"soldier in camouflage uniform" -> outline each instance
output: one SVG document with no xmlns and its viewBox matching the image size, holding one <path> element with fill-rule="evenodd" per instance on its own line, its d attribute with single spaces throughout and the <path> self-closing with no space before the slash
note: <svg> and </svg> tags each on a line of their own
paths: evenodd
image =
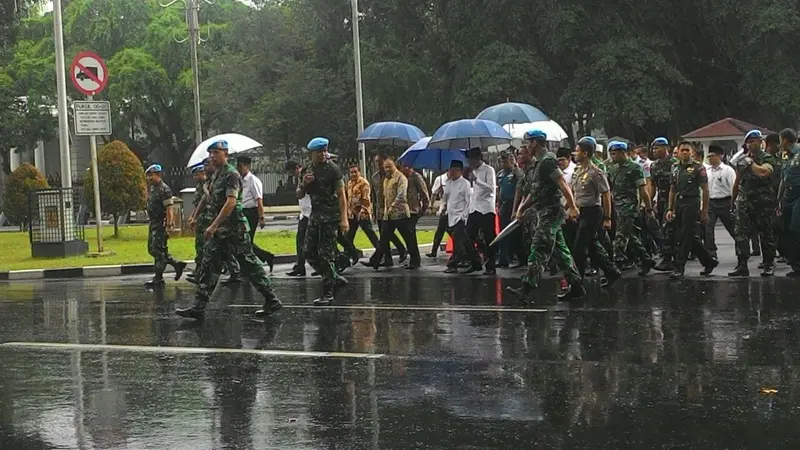
<svg viewBox="0 0 800 450">
<path fill-rule="evenodd" d="M 727 275 L 735 277 L 750 275 L 747 263 L 750 256 L 750 240 L 755 232 L 759 233 L 763 258 L 763 270 L 761 275 L 766 277 L 774 275 L 774 269 L 776 246 L 774 231 L 775 212 L 777 207 L 777 196 L 773 180 L 775 158 L 762 149 L 762 132 L 752 129 L 744 138 L 749 153 L 739 163 L 737 169 L 737 178 L 733 194 L 736 203 L 735 220 L 735 238 L 738 263 L 734 271 Z"/>
<path fill-rule="evenodd" d="M 652 214 L 652 207 L 650 199 L 645 189 L 646 183 L 642 168 L 628 157 L 627 150 L 627 144 L 617 141 L 612 141 L 608 148 L 615 163 L 609 168 L 608 176 L 614 207 L 616 223 L 616 231 L 614 241 L 614 254 L 619 266 L 621 259 L 625 257 L 627 251 L 640 260 L 641 268 L 639 275 L 643 276 L 648 274 L 653 267 L 654 263 L 641 241 L 641 230 L 638 225 L 640 217 L 640 204 L 644 202 L 646 211 Z"/>
<path fill-rule="evenodd" d="M 766 146 L 766 152 L 773 156 L 774 160 L 773 165 L 773 174 L 772 176 L 773 188 L 777 194 L 779 189 L 782 177 L 783 169 L 788 160 L 783 159 L 780 142 L 780 137 L 778 133 L 771 133 L 765 137 L 764 141 Z M 776 219 L 773 226 L 776 246 L 776 253 L 780 253 L 782 259 L 777 262 L 785 262 L 785 256 L 782 251 L 783 247 L 782 242 L 784 235 L 784 227 L 782 221 Z M 760 269 L 764 269 L 763 264 L 758 265 Z"/>
<path fill-rule="evenodd" d="M 676 254 L 674 232 L 674 225 L 666 220 L 666 212 L 668 208 L 672 169 L 678 162 L 677 158 L 673 157 L 669 145 L 669 141 L 662 136 L 654 140 L 651 145 L 653 153 L 656 159 L 651 163 L 649 181 L 651 198 L 656 201 L 656 215 L 661 224 L 661 249 L 662 261 L 653 268 L 658 271 L 669 272 L 674 270 L 674 258 Z"/>
<path fill-rule="evenodd" d="M 676 243 L 678 247 L 674 263 L 674 271 L 670 274 L 670 279 L 681 279 L 684 275 L 685 265 L 689 257 L 690 252 L 695 254 L 704 268 L 700 275 L 706 276 L 710 275 L 719 263 L 712 257 L 703 244 L 699 236 L 697 224 L 699 222 L 705 225 L 708 221 L 709 194 L 708 181 L 705 166 L 691 157 L 695 149 L 692 143 L 681 143 L 679 147 L 680 162 L 672 168 L 672 178 L 667 215 L 667 221 L 675 223 L 675 233 Z"/>
<path fill-rule="evenodd" d="M 571 220 L 577 220 L 578 212 L 571 191 L 558 167 L 555 156 L 546 150 L 546 134 L 540 130 L 532 130 L 525 134 L 526 146 L 520 150 L 526 165 L 526 178 L 517 186 L 525 197 L 516 213 L 516 218 L 521 219 L 525 210 L 532 207 L 535 218 L 531 228 L 532 239 L 528 270 L 522 279 L 522 286 L 518 289 L 508 287 L 508 291 L 526 301 L 539 286 L 543 270 L 547 266 L 549 258 L 554 257 L 559 268 L 563 271 L 568 282 L 567 288 L 559 292 L 559 298 L 577 298 L 585 295 L 581 278 L 565 241 L 561 226 L 565 220 L 565 211 L 561 203 L 562 198 L 566 198 L 567 217 Z M 534 156 L 538 160 L 532 164 Z"/>
<path fill-rule="evenodd" d="M 202 250 L 204 242 L 203 234 L 207 225 L 203 226 L 197 221 L 198 217 L 203 213 L 197 209 L 205 194 L 204 187 L 209 179 L 206 174 L 205 165 L 206 159 L 202 162 L 192 167 L 191 172 L 193 179 L 197 182 L 193 198 L 193 212 L 188 221 L 189 226 L 195 228 L 195 249 L 196 253 L 195 262 L 195 269 L 199 268 L 202 257 Z M 193 283 L 197 282 L 196 281 L 194 272 L 187 275 L 187 280 Z"/>
<path fill-rule="evenodd" d="M 786 276 L 793 278 L 800 278 L 800 147 L 797 134 L 793 129 L 785 129 L 780 132 L 781 145 L 784 155 L 790 157 L 783 165 L 782 179 L 778 193 L 778 206 L 777 211 L 783 224 L 784 235 L 781 243 L 783 254 L 792 269 Z"/>
<path fill-rule="evenodd" d="M 207 208 L 208 213 L 214 218 L 205 231 L 204 236 L 206 240 L 197 280 L 196 303 L 190 308 L 176 310 L 176 314 L 182 317 L 201 319 L 204 315 L 205 307 L 215 289 L 225 261 L 232 256 L 237 259 L 244 275 L 264 298 L 263 309 L 256 311 L 256 317 L 269 316 L 280 309 L 282 305 L 275 295 L 272 282 L 265 272 L 261 263 L 253 253 L 248 231 L 248 223 L 243 214 L 241 200 L 242 182 L 241 177 L 235 167 L 228 162 L 228 145 L 226 141 L 216 141 L 209 146 L 209 158 L 216 170 L 209 186 L 209 194 L 200 203 L 200 208 Z"/>
<path fill-rule="evenodd" d="M 312 205 L 308 228 L 306 234 L 304 253 L 309 264 L 322 276 L 323 287 L 322 296 L 314 300 L 313 304 L 317 306 L 329 305 L 333 302 L 336 288 L 347 283 L 346 279 L 336 272 L 337 240 L 337 233 L 346 234 L 349 229 L 345 188 L 341 169 L 334 163 L 325 157 L 329 142 L 327 138 L 314 138 L 308 143 L 307 147 L 312 161 L 302 169 L 301 176 L 302 181 L 295 192 L 299 200 L 309 194 Z"/>
<path fill-rule="evenodd" d="M 150 287 L 164 284 L 163 273 L 169 263 L 175 268 L 175 281 L 179 280 L 186 266 L 185 263 L 177 261 L 169 254 L 167 244 L 168 234 L 174 227 L 174 219 L 171 207 L 173 204 L 171 188 L 162 181 L 162 167 L 154 163 L 145 170 L 149 187 L 148 194 L 147 208 L 149 219 L 148 252 L 154 259 L 154 278 L 145 284 Z"/>
</svg>

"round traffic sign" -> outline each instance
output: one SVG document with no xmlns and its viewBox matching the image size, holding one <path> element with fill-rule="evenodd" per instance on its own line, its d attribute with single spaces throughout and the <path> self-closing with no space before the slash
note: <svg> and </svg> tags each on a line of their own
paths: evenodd
<svg viewBox="0 0 800 450">
<path fill-rule="evenodd" d="M 74 58 L 70 67 L 70 76 L 73 83 L 77 90 L 86 95 L 95 95 L 99 93 L 106 87 L 108 80 L 108 70 L 102 58 L 93 52 L 83 51 Z"/>
</svg>

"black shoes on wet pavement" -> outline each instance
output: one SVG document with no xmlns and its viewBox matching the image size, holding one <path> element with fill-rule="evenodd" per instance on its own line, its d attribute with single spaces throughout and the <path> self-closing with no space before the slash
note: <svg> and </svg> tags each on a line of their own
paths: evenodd
<svg viewBox="0 0 800 450">
<path fill-rule="evenodd" d="M 335 281 L 334 285 L 329 285 L 323 286 L 323 293 L 321 297 L 316 299 L 312 302 L 314 306 L 326 306 L 330 305 L 334 302 L 336 290 L 347 285 L 348 281 L 346 278 L 339 276 Z"/>
<path fill-rule="evenodd" d="M 572 299 L 582 298 L 586 295 L 586 291 L 581 282 L 577 282 L 570 284 L 564 289 L 558 293 L 558 299 L 562 301 L 566 301 Z"/>
<path fill-rule="evenodd" d="M 281 309 L 284 305 L 273 295 L 266 297 L 265 295 L 265 301 L 262 309 L 255 311 L 254 315 L 258 318 L 265 318 L 270 316 Z"/>
<path fill-rule="evenodd" d="M 735 267 L 734 271 L 728 273 L 728 277 L 749 277 L 750 273 L 747 264 L 747 258 L 739 257 L 737 266 Z"/>
<path fill-rule="evenodd" d="M 710 264 L 704 267 L 704 270 L 700 272 L 701 277 L 702 276 L 710 276 L 713 272 L 715 268 L 720 264 L 717 260 L 712 260 L 714 261 Z"/>
<path fill-rule="evenodd" d="M 305 277 L 306 275 L 306 271 L 302 270 L 294 269 L 291 271 L 286 273 L 287 276 L 296 277 Z"/>
<path fill-rule="evenodd" d="M 611 272 L 601 279 L 600 284 L 602 288 L 609 288 L 617 281 L 622 278 L 621 272 L 617 271 L 618 272 Z"/>
<path fill-rule="evenodd" d="M 145 282 L 145 287 L 150 288 L 159 287 L 164 285 L 165 281 L 162 276 L 158 275 L 157 274 L 154 278 Z"/>
<path fill-rule="evenodd" d="M 651 259 L 646 259 L 642 261 L 640 272 L 639 270 L 638 275 L 640 276 L 644 276 L 648 275 L 653 268 L 654 266 L 654 261 Z"/>
<path fill-rule="evenodd" d="M 181 276 L 182 276 L 185 269 L 186 269 L 187 265 L 185 262 L 178 262 L 173 265 L 175 270 L 174 280 L 176 281 L 180 280 Z"/>
<path fill-rule="evenodd" d="M 673 262 L 671 258 L 669 258 L 665 257 L 659 264 L 654 267 L 653 266 L 653 270 L 660 272 L 671 272 L 675 270 Z"/>
<path fill-rule="evenodd" d="M 765 263 L 762 271 L 761 274 L 762 277 L 770 277 L 774 276 L 775 264 L 773 263 Z"/>
<path fill-rule="evenodd" d="M 198 297 L 194 305 L 189 308 L 183 309 L 176 309 L 175 314 L 179 316 L 184 318 L 188 318 L 196 320 L 201 320 L 204 316 L 205 307 L 209 299 L 207 298 Z"/>
</svg>

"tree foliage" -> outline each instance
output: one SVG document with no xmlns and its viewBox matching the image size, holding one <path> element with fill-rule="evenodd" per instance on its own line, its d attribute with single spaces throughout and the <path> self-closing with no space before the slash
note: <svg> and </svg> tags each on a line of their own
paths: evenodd
<svg viewBox="0 0 800 450">
<path fill-rule="evenodd" d="M 141 163 L 134 153 L 122 141 L 113 141 L 102 146 L 98 152 L 98 171 L 101 209 L 106 213 L 112 214 L 114 218 L 114 233 L 117 238 L 119 234 L 117 223 L 119 217 L 132 211 L 144 209 L 146 201 L 146 181 Z M 92 205 L 94 201 L 92 173 L 91 169 L 86 172 L 84 183 L 85 188 L 84 192 L 87 204 Z"/>
<path fill-rule="evenodd" d="M 29 194 L 35 190 L 48 188 L 49 186 L 47 181 L 43 174 L 34 166 L 26 163 L 21 165 L 12 172 L 6 181 L 4 197 L 4 204 L 5 212 L 10 221 L 19 225 L 21 228 L 28 223 L 29 215 Z"/>
</svg>

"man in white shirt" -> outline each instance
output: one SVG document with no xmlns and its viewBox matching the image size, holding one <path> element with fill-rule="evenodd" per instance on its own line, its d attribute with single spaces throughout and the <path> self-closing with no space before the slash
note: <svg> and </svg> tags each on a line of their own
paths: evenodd
<svg viewBox="0 0 800 450">
<path fill-rule="evenodd" d="M 250 170 L 252 162 L 250 157 L 245 156 L 237 157 L 237 170 L 242 178 L 242 206 L 244 215 L 248 221 L 250 230 L 249 233 L 252 246 L 253 252 L 258 259 L 267 264 L 272 273 L 275 255 L 258 247 L 254 241 L 257 226 L 263 227 L 265 222 L 263 200 L 263 186 L 261 180 L 256 177 Z"/>
<path fill-rule="evenodd" d="M 449 172 L 444 172 L 434 180 L 432 188 L 432 202 L 439 198 L 440 204 L 437 213 L 438 219 L 439 217 L 437 228 L 434 235 L 433 243 L 430 254 L 425 255 L 432 258 L 436 258 L 445 232 L 448 228 L 448 217 L 443 212 L 445 208 L 445 203 L 443 199 L 444 189 L 448 180 Z"/>
<path fill-rule="evenodd" d="M 475 249 L 472 241 L 467 234 L 466 229 L 467 223 L 470 216 L 471 205 L 470 182 L 463 178 L 463 163 L 457 160 L 453 160 L 449 172 L 449 180 L 444 189 L 443 203 L 445 207 L 444 211 L 448 218 L 449 233 L 454 238 L 454 252 L 447 264 L 446 273 L 458 273 L 458 264 L 462 261 L 470 262 L 474 265 L 480 265 L 480 258 Z"/>
<path fill-rule="evenodd" d="M 575 169 L 576 165 L 572 160 L 572 150 L 566 147 L 562 147 L 557 150 L 556 154 L 556 158 L 559 168 L 562 170 L 564 178 L 568 185 L 571 183 L 571 179 Z"/>
<path fill-rule="evenodd" d="M 306 262 L 304 254 L 304 245 L 305 237 L 311 213 L 311 199 L 309 195 L 298 200 L 300 208 L 300 217 L 298 223 L 296 237 L 296 247 L 297 261 L 291 271 L 286 274 L 289 276 L 306 276 Z M 288 161 L 285 165 L 285 170 L 292 178 L 295 183 L 299 182 L 302 169 L 301 165 L 294 161 Z"/>
<path fill-rule="evenodd" d="M 473 191 L 469 219 L 467 223 L 467 233 L 471 242 L 479 244 L 486 260 L 485 275 L 495 275 L 495 249 L 489 245 L 494 239 L 496 235 L 495 227 L 496 217 L 496 173 L 493 167 L 483 162 L 481 148 L 474 148 L 469 151 L 468 156 L 471 172 L 470 179 Z M 465 273 L 473 273 L 483 269 L 480 259 L 472 260 L 472 264 Z M 479 242 L 479 234 L 484 238 Z"/>
<path fill-rule="evenodd" d="M 723 163 L 722 158 L 725 152 L 721 147 L 713 145 L 709 147 L 707 172 L 709 195 L 708 220 L 706 226 L 704 244 L 706 248 L 713 257 L 717 258 L 717 248 L 715 244 L 715 225 L 719 219 L 729 234 L 733 237 L 735 220 L 732 211 L 732 193 L 736 178 L 736 172 L 732 167 Z"/>
</svg>

